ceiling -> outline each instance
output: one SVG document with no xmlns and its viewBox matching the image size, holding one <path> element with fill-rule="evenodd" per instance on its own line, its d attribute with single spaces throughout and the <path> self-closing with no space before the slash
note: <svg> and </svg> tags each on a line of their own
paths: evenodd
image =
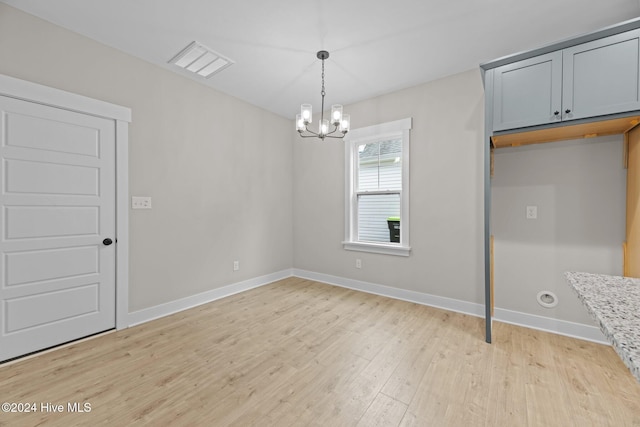
<svg viewBox="0 0 640 427">
<path fill-rule="evenodd" d="M 356 102 L 478 67 L 479 63 L 581 34 L 640 16 L 640 0 L 342 0 L 243 0 L 233 1 L 211 0 L 0 0 L 12 6 L 164 68 L 188 76 L 168 61 L 194 39 L 233 60 L 235 64 L 206 80 L 196 77 L 186 77 L 293 120 L 303 102 L 313 103 L 314 111 L 319 111 L 321 66 L 315 54 L 320 49 L 328 50 L 331 56 L 326 62 L 326 104 Z"/>
</svg>

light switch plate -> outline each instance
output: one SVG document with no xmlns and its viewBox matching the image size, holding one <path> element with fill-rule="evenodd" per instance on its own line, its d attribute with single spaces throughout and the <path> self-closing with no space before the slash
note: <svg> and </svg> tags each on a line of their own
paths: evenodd
<svg viewBox="0 0 640 427">
<path fill-rule="evenodd" d="M 132 209 L 152 209 L 152 201 L 151 197 L 132 196 L 131 205 Z"/>
</svg>

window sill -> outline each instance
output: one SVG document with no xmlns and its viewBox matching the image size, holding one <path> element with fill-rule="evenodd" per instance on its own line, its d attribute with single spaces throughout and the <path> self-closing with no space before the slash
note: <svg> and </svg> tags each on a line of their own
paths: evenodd
<svg viewBox="0 0 640 427">
<path fill-rule="evenodd" d="M 399 256 L 409 256 L 411 248 L 407 246 L 403 246 L 390 244 L 372 243 L 344 241 L 342 247 L 346 250 L 366 252 Z"/>
</svg>

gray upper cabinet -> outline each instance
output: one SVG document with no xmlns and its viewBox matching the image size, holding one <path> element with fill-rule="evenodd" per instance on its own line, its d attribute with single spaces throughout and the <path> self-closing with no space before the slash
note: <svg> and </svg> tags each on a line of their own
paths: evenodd
<svg viewBox="0 0 640 427">
<path fill-rule="evenodd" d="M 626 112 L 640 109 L 640 30 L 632 30 L 497 67 L 493 71 L 493 131 L 499 131 Z"/>
<path fill-rule="evenodd" d="M 498 67 L 494 71 L 493 125 L 494 131 L 545 124 L 560 120 L 561 105 L 562 69 L 562 52 L 558 51 Z"/>
<path fill-rule="evenodd" d="M 635 30 L 565 49 L 563 53 L 563 119 L 567 120 L 598 116 L 636 110 L 640 110 L 640 96 L 639 92 L 640 82 L 640 59 L 639 55 L 640 41 L 640 30 Z"/>
</svg>

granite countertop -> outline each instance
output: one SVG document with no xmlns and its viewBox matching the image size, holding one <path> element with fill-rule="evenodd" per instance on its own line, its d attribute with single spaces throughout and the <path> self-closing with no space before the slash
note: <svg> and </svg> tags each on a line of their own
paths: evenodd
<svg viewBox="0 0 640 427">
<path fill-rule="evenodd" d="M 615 350 L 639 382 L 640 380 L 640 279 L 576 272 L 566 272 L 565 277 L 589 312 L 597 321 L 603 333 L 612 344 Z"/>
</svg>

